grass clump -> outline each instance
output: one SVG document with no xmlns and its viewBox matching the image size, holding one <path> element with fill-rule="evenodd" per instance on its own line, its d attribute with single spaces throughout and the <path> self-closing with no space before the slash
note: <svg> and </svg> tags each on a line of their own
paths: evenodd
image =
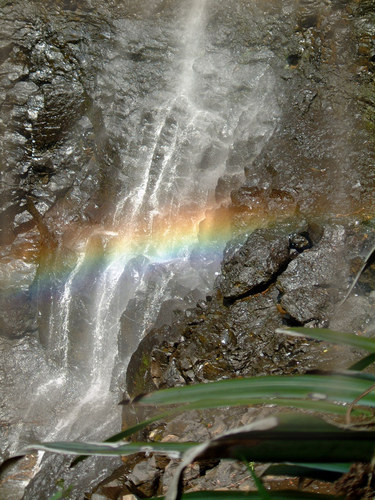
<svg viewBox="0 0 375 500">
<path fill-rule="evenodd" d="M 375 431 L 371 430 L 375 405 L 375 376 L 361 371 L 374 361 L 375 349 L 375 340 L 325 329 L 302 328 L 279 328 L 278 333 L 308 337 L 365 350 L 370 354 L 347 370 L 339 372 L 320 372 L 311 374 L 290 376 L 266 376 L 232 379 L 160 390 L 137 398 L 133 405 L 164 407 L 165 411 L 118 434 L 101 443 L 58 442 L 50 443 L 37 443 L 29 448 L 78 455 L 75 463 L 89 455 L 127 455 L 139 452 L 162 454 L 182 459 L 166 496 L 166 500 L 175 500 L 182 496 L 194 500 L 209 500 L 253 498 L 266 499 L 301 499 L 355 498 L 350 491 L 355 489 L 355 468 L 362 463 L 361 474 L 361 482 L 357 490 L 363 492 L 356 498 L 374 498 L 366 493 L 371 486 L 375 445 Z M 160 442 L 126 442 L 125 439 L 156 421 L 185 411 L 221 407 L 258 405 L 269 404 L 303 410 L 299 412 L 285 413 L 258 420 L 249 425 L 235 429 L 202 443 Z M 184 471 L 191 462 L 218 458 L 243 461 L 249 465 L 258 492 L 246 493 L 235 491 L 207 491 L 183 494 L 181 485 Z M 337 480 L 344 497 L 300 491 L 270 491 L 265 488 L 260 477 L 255 476 L 253 463 L 275 463 L 264 473 L 288 477 L 309 478 L 325 481 Z M 338 425 L 327 422 L 324 416 L 329 414 L 345 417 L 345 424 Z M 354 416 L 361 417 L 361 429 L 351 421 Z M 319 416 L 311 415 L 314 410 Z"/>
</svg>

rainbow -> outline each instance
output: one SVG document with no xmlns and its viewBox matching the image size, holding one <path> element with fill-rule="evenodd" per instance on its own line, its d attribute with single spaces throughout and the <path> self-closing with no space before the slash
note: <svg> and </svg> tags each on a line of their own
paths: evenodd
<svg viewBox="0 0 375 500">
<path fill-rule="evenodd" d="M 73 224 L 65 227 L 57 247 L 52 250 L 44 249 L 36 229 L 28 242 L 15 247 L 8 257 L 9 267 L 2 271 L 3 288 L 8 289 L 10 293 L 24 292 L 30 285 L 35 286 L 36 281 L 41 286 L 51 289 L 53 282 L 64 282 L 75 266 L 80 256 L 84 255 L 84 274 L 95 274 L 115 261 L 124 262 L 138 255 L 145 255 L 151 262 L 163 263 L 178 259 L 187 258 L 193 249 L 198 249 L 207 255 L 221 253 L 227 241 L 240 233 L 248 234 L 258 227 L 263 227 L 279 221 L 295 217 L 296 211 L 295 203 L 284 206 L 282 211 L 270 214 L 262 203 L 255 209 L 249 210 L 243 207 L 237 208 L 230 206 L 210 207 L 198 210 L 188 206 L 176 213 L 161 212 L 151 218 L 146 216 L 131 225 L 124 221 L 110 227 L 99 225 L 83 225 Z M 373 217 L 365 214 L 363 208 L 352 214 L 336 214 L 336 218 L 357 214 L 363 219 Z M 23 272 L 32 277 L 31 282 L 19 280 Z M 320 216 L 316 211 L 315 216 Z"/>
</svg>

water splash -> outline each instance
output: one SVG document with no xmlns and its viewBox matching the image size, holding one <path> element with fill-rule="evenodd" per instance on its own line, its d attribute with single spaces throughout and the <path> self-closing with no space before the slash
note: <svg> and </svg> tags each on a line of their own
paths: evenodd
<svg viewBox="0 0 375 500">
<path fill-rule="evenodd" d="M 39 397 L 31 401 L 26 413 L 28 417 L 51 422 L 48 430 L 40 429 L 40 437 L 50 439 L 99 438 L 115 429 L 120 422 L 117 406 L 119 381 L 123 379 L 127 360 L 141 338 L 158 317 L 161 304 L 167 300 L 179 300 L 183 307 L 194 305 L 188 293 L 198 290 L 203 296 L 209 291 L 219 266 L 221 251 L 228 236 L 227 220 L 223 220 L 223 232 L 217 224 L 206 240 L 198 240 L 199 224 L 216 208 L 215 187 L 221 175 L 243 175 L 243 165 L 230 160 L 235 142 L 255 139 L 249 162 L 273 131 L 278 110 L 273 92 L 273 77 L 265 54 L 252 65 L 236 60 L 231 51 L 216 42 L 210 26 L 210 14 L 215 3 L 208 0 L 176 1 L 178 18 L 160 19 L 168 39 L 163 35 L 163 43 L 168 46 L 160 61 L 137 65 L 124 57 L 133 41 L 145 37 L 147 46 L 152 38 L 147 31 L 150 25 L 122 19 L 117 25 L 116 58 L 109 57 L 97 83 L 104 86 L 118 82 L 117 116 L 105 111 L 103 120 L 110 131 L 112 126 L 118 137 L 127 137 L 119 146 L 121 161 L 117 199 L 112 221 L 105 227 L 71 228 L 67 243 L 61 249 L 61 270 L 54 258 L 54 266 L 39 276 L 39 300 L 48 304 L 40 309 L 49 334 L 42 368 L 32 385 Z M 153 84 L 143 92 L 144 71 L 155 72 Z M 127 117 L 119 127 L 118 116 Z"/>
</svg>

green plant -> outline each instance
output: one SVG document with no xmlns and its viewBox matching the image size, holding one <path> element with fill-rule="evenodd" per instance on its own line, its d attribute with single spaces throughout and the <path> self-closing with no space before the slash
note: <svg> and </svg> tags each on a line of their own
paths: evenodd
<svg viewBox="0 0 375 500">
<path fill-rule="evenodd" d="M 78 455 L 81 460 L 83 455 L 126 455 L 138 452 L 153 452 L 181 458 L 181 463 L 167 495 L 168 500 L 181 497 L 180 485 L 184 469 L 193 461 L 213 458 L 234 459 L 249 462 L 278 463 L 269 469 L 272 473 L 332 480 L 347 472 L 353 462 L 371 462 L 374 456 L 375 444 L 375 432 L 367 429 L 358 430 L 351 425 L 351 413 L 372 420 L 375 403 L 375 395 L 372 391 L 375 386 L 375 376 L 361 371 L 372 361 L 375 353 L 375 340 L 324 329 L 286 328 L 277 332 L 288 335 L 301 335 L 366 350 L 371 353 L 346 371 L 290 376 L 266 376 L 225 380 L 211 383 L 179 387 L 162 390 L 137 398 L 135 405 L 166 407 L 166 411 L 116 435 L 101 443 L 38 443 L 31 448 Z M 346 415 L 347 426 L 340 426 L 327 423 L 324 419 L 305 413 L 284 414 L 257 421 L 250 425 L 233 430 L 204 443 L 178 443 L 126 442 L 120 441 L 159 419 L 185 411 L 223 406 L 260 405 L 265 403 L 328 414 Z M 271 492 L 266 490 L 252 468 L 251 473 L 258 488 L 258 493 L 247 494 L 246 498 L 301 498 L 339 498 L 325 495 L 314 495 L 302 492 Z M 242 498 L 242 492 L 202 492 L 183 496 L 194 498 Z"/>
<path fill-rule="evenodd" d="M 64 479 L 63 481 L 62 479 L 57 481 L 58 491 L 48 500 L 59 500 L 64 498 L 68 498 L 70 494 L 73 489 L 72 485 L 67 488 L 64 487 Z"/>
</svg>

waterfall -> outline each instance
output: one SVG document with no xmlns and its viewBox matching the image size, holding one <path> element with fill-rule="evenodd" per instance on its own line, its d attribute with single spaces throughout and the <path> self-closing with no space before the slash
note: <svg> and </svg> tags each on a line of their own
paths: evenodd
<svg viewBox="0 0 375 500">
<path fill-rule="evenodd" d="M 215 275 L 219 270 L 224 241 L 199 242 L 199 225 L 209 211 L 217 207 L 214 191 L 221 176 L 241 182 L 244 169 L 256 156 L 273 131 L 279 111 L 274 91 L 274 76 L 269 64 L 270 54 L 267 50 L 238 54 L 220 41 L 211 17 L 213 9 L 226 9 L 225 1 L 201 0 L 175 0 L 173 14 L 156 20 L 126 18 L 115 21 L 116 35 L 115 54 L 109 53 L 102 72 L 97 75 L 97 85 L 115 95 L 113 103 L 98 102 L 108 134 L 117 141 L 120 160 L 112 221 L 74 230 L 69 245 L 58 247 L 56 261 L 63 262 L 61 274 L 50 268 L 39 288 L 39 324 L 44 333 L 44 355 L 36 364 L 34 380 L 30 381 L 29 393 L 34 395 L 18 402 L 25 422 L 39 422 L 17 427 L 15 440 L 22 444 L 31 440 L 102 439 L 117 431 L 121 423 L 119 401 L 129 358 L 151 326 L 172 318 L 175 303 L 182 310 L 193 305 L 211 291 Z M 236 161 L 236 145 L 247 150 L 241 161 Z M 141 64 L 131 51 L 143 50 L 146 55 Z M 160 307 L 169 301 L 172 309 Z M 35 346 L 35 351 L 40 357 L 40 346 Z"/>
<path fill-rule="evenodd" d="M 196 106 L 194 93 L 195 81 L 194 63 L 204 52 L 206 0 L 193 0 L 182 10 L 182 32 L 178 30 L 174 42 L 180 54 L 177 63 L 178 76 L 155 108 L 148 111 L 153 115 L 151 124 L 145 123 L 142 133 L 144 141 L 138 156 L 134 159 L 136 175 L 132 183 L 125 183 L 120 192 L 110 231 L 100 228 L 88 234 L 75 264 L 60 293 L 53 298 L 48 325 L 51 357 L 59 361 L 62 369 L 56 376 L 38 389 L 40 396 L 65 383 L 70 401 L 69 407 L 61 412 L 47 439 L 71 438 L 91 434 L 92 419 L 86 416 L 94 412 L 97 419 L 104 418 L 104 428 L 113 429 L 111 422 L 120 423 L 119 411 L 116 407 L 119 396 L 118 391 L 110 392 L 116 360 L 123 365 L 122 378 L 130 351 L 118 361 L 118 340 L 120 320 L 129 302 L 147 289 L 150 274 L 159 274 L 153 282 L 153 293 L 145 296 L 143 315 L 138 324 L 137 338 L 130 342 L 134 346 L 156 318 L 161 303 L 171 295 L 167 290 L 176 275 L 191 288 L 202 287 L 201 276 L 189 266 L 188 257 L 197 242 L 197 228 L 215 188 L 216 182 L 224 167 L 223 161 L 209 181 L 203 184 L 194 178 L 197 160 L 183 149 L 185 141 L 194 139 L 194 134 L 207 125 L 207 111 Z M 133 289 L 122 302 L 119 298 L 120 283 L 128 264 L 138 255 L 144 255 L 147 261 L 143 274 L 133 281 Z M 198 202 L 188 221 L 190 236 L 182 245 L 175 224 L 184 217 L 185 204 L 198 197 Z M 89 319 L 79 333 L 73 333 L 78 314 L 77 303 L 84 303 Z M 128 177 L 128 164 L 124 160 L 124 177 Z M 166 240 L 169 248 L 165 254 Z M 124 158 L 129 153 L 125 149 Z"/>
</svg>

